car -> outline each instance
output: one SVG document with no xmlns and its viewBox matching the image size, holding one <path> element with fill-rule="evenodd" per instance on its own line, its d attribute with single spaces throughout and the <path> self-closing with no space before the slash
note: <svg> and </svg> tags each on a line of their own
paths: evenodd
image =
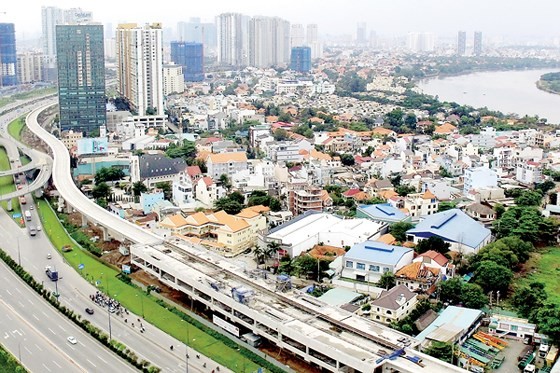
<svg viewBox="0 0 560 373">
<path fill-rule="evenodd" d="M 36 229 L 38 230 L 36 231 L 41 231 L 42 229 L 41 225 L 38 225 Z"/>
<path fill-rule="evenodd" d="M 94 310 L 91 308 L 87 308 L 86 307 L 85 312 L 90 315 L 94 314 Z"/>
<path fill-rule="evenodd" d="M 34 210 L 34 206 L 32 204 L 30 207 L 30 210 Z"/>
<path fill-rule="evenodd" d="M 244 249 L 243 254 L 250 254 L 252 250 L 253 249 L 249 248 L 245 250 Z"/>
<path fill-rule="evenodd" d="M 70 335 L 67 339 L 69 343 L 73 344 L 77 344 L 77 341 L 75 337 L 71 336 Z"/>
<path fill-rule="evenodd" d="M 52 256 L 49 252 L 46 257 L 48 259 L 52 259 Z"/>
</svg>

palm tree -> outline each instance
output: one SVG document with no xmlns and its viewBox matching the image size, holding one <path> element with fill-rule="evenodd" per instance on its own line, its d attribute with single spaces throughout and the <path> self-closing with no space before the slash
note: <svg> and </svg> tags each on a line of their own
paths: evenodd
<svg viewBox="0 0 560 373">
<path fill-rule="evenodd" d="M 257 263 L 257 267 L 265 262 L 266 258 L 266 248 L 261 246 L 256 246 L 253 252 Z"/>
<path fill-rule="evenodd" d="M 278 260 L 277 255 L 281 248 L 280 244 L 276 242 L 269 242 L 267 246 L 264 253 L 265 253 L 265 262 L 269 259 L 276 258 Z"/>
</svg>

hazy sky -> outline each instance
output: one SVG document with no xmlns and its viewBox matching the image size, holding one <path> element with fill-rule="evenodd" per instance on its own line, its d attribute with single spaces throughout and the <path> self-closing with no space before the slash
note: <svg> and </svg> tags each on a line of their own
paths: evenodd
<svg viewBox="0 0 560 373">
<path fill-rule="evenodd" d="M 411 31 L 431 31 L 441 35 L 453 35 L 458 30 L 474 31 L 481 30 L 487 35 L 535 35 L 553 37 L 560 36 L 560 28 L 558 18 L 560 14 L 560 1 L 556 0 L 354 0 L 191 0 L 157 0 L 153 1 L 133 0 L 94 0 L 4 0 L 0 6 L 0 22 L 15 22 L 18 38 L 28 38 L 39 35 L 41 28 L 41 6 L 56 6 L 62 8 L 79 7 L 93 12 L 95 21 L 116 25 L 120 22 L 163 22 L 164 26 L 175 28 L 178 21 L 186 21 L 190 17 L 200 17 L 208 22 L 216 15 L 223 12 L 238 12 L 249 15 L 279 16 L 293 23 L 318 23 L 320 34 L 354 34 L 357 22 L 366 22 L 369 30 L 374 30 L 379 34 L 404 34 Z"/>
</svg>

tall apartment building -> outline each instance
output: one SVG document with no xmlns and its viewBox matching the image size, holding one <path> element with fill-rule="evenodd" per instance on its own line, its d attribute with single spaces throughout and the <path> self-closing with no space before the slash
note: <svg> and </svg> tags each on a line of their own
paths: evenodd
<svg viewBox="0 0 560 373">
<path fill-rule="evenodd" d="M 466 32 L 464 31 L 458 31 L 457 40 L 457 55 L 461 56 L 465 55 L 466 51 Z"/>
<path fill-rule="evenodd" d="M 367 42 L 367 24 L 363 22 L 357 24 L 356 43 L 359 45 L 365 45 Z"/>
<path fill-rule="evenodd" d="M 249 17 L 238 13 L 224 13 L 217 16 L 216 20 L 217 32 L 217 60 L 219 64 L 234 66 L 244 66 L 248 65 L 249 59 Z"/>
<path fill-rule="evenodd" d="M 56 53 L 58 80 L 59 109 L 61 130 L 71 130 L 88 133 L 106 124 L 105 89 L 105 76 L 103 26 L 94 24 L 88 25 L 56 25 Z"/>
<path fill-rule="evenodd" d="M 45 57 L 42 52 L 26 52 L 17 54 L 17 66 L 18 82 L 22 84 L 34 82 L 43 81 L 44 78 L 43 73 Z"/>
<path fill-rule="evenodd" d="M 408 49 L 413 52 L 433 52 L 435 49 L 435 35 L 430 32 L 416 33 L 418 32 L 412 32 L 408 34 L 407 45 Z"/>
<path fill-rule="evenodd" d="M 163 52 L 162 29 L 161 23 L 146 24 L 143 28 L 134 23 L 129 24 L 121 24 L 116 28 L 117 92 L 128 101 L 133 111 L 142 116 L 151 114 L 164 115 L 163 96 Z"/>
<path fill-rule="evenodd" d="M 323 193 L 321 189 L 314 187 L 306 186 L 305 188 L 297 190 L 290 190 L 288 194 L 288 205 L 289 209 L 293 214 L 295 216 L 302 214 L 308 211 L 319 211 L 319 212 L 323 210 L 323 201 L 322 197 Z"/>
<path fill-rule="evenodd" d="M 322 46 L 318 38 L 318 28 L 317 24 L 308 24 L 306 31 L 306 45 L 311 48 L 311 58 L 314 59 L 320 58 L 322 55 Z"/>
<path fill-rule="evenodd" d="M 180 41 L 184 41 L 200 43 L 206 46 L 215 47 L 216 45 L 216 24 L 212 23 L 207 23 L 201 22 L 201 19 L 197 17 L 193 17 L 187 22 L 177 22 L 177 39 Z"/>
<path fill-rule="evenodd" d="M 478 31 L 477 31 L 473 33 L 475 34 L 474 35 L 473 54 L 477 56 L 482 54 L 482 32 Z"/>
<path fill-rule="evenodd" d="M 15 39 L 15 27 L 13 23 L 0 23 L 0 87 L 9 86 L 13 86 L 18 84 L 17 67 L 16 40 Z"/>
<path fill-rule="evenodd" d="M 289 58 L 290 26 L 288 22 L 277 17 L 254 17 L 250 19 L 249 28 L 249 65 L 257 67 L 266 67 L 282 65 L 288 62 Z"/>
<path fill-rule="evenodd" d="M 169 95 L 175 93 L 184 93 L 184 86 L 183 67 L 180 65 L 170 64 L 163 66 L 164 95 Z"/>
<path fill-rule="evenodd" d="M 204 50 L 203 43 L 193 42 L 171 41 L 171 60 L 176 64 L 181 65 L 183 69 L 184 81 L 196 82 L 204 80 Z"/>
<path fill-rule="evenodd" d="M 295 47 L 304 46 L 305 44 L 305 30 L 303 24 L 292 24 L 291 26 L 290 37 L 290 43 L 291 47 Z"/>
<path fill-rule="evenodd" d="M 47 80 L 56 80 L 55 72 L 56 74 L 56 26 L 63 24 L 75 24 L 92 22 L 93 17 L 92 12 L 86 11 L 79 8 L 63 9 L 51 6 L 47 7 L 42 7 L 42 34 L 43 52 L 46 56 Z"/>
<path fill-rule="evenodd" d="M 293 47 L 291 51 L 291 56 L 290 69 L 295 71 L 302 72 L 309 72 L 311 69 L 311 47 Z"/>
</svg>

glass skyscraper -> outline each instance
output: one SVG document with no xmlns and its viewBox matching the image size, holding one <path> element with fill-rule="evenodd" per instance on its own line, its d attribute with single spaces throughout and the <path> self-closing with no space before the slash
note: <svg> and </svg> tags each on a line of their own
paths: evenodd
<svg viewBox="0 0 560 373">
<path fill-rule="evenodd" d="M 204 80 L 204 62 L 203 43 L 189 42 L 171 41 L 171 59 L 174 63 L 183 67 L 183 73 L 185 81 L 196 82 Z"/>
<path fill-rule="evenodd" d="M 291 58 L 290 69 L 295 71 L 302 72 L 309 72 L 311 69 L 311 47 L 293 47 L 291 51 Z"/>
<path fill-rule="evenodd" d="M 17 79 L 17 58 L 15 36 L 15 27 L 13 23 L 0 23 L 0 87 L 5 86 L 13 86 L 18 84 Z"/>
<path fill-rule="evenodd" d="M 56 25 L 56 40 L 58 83 L 58 92 L 61 130 L 72 130 L 88 134 L 106 124 L 105 83 L 104 44 L 103 25 L 90 24 L 86 25 Z"/>
</svg>

